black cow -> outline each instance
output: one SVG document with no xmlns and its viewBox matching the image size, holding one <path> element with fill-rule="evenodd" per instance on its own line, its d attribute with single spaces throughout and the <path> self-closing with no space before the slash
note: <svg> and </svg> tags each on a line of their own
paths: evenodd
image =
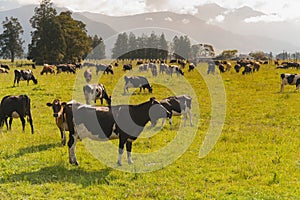
<svg viewBox="0 0 300 200">
<path fill-rule="evenodd" d="M 86 104 L 88 104 L 88 106 L 93 99 L 94 103 L 96 103 L 96 100 L 99 99 L 100 99 L 101 104 L 103 104 L 103 100 L 104 98 L 109 106 L 111 105 L 111 97 L 109 96 L 108 95 L 105 88 L 103 84 L 88 84 L 84 86 L 83 85 L 84 97 L 85 95 Z"/>
<path fill-rule="evenodd" d="M 56 66 L 57 70 L 57 74 L 61 72 L 73 73 L 74 75 L 76 72 L 76 66 L 72 64 L 61 64 Z"/>
<path fill-rule="evenodd" d="M 97 64 L 96 67 L 96 75 L 97 73 L 97 76 L 99 71 L 103 71 L 103 74 L 110 74 L 108 73 L 114 74 L 113 67 L 112 65 L 101 64 Z"/>
<path fill-rule="evenodd" d="M 250 64 L 248 64 L 244 66 L 244 69 L 242 73 L 243 75 L 253 73 L 253 66 Z"/>
<path fill-rule="evenodd" d="M 238 72 L 239 74 L 240 68 L 241 70 L 241 65 L 240 64 L 236 64 L 234 67 L 234 68 L 237 74 Z"/>
<path fill-rule="evenodd" d="M 133 77 L 128 76 L 124 76 L 125 83 L 124 90 L 124 94 L 127 92 L 125 91 L 129 92 L 128 89 L 129 88 L 140 88 L 140 93 L 143 87 L 144 92 L 146 87 L 150 93 L 152 93 L 152 88 L 149 83 L 147 79 L 145 77 L 141 76 L 131 76 Z"/>
<path fill-rule="evenodd" d="M 131 158 L 132 142 L 135 141 L 143 130 L 145 126 L 149 121 L 154 122 L 161 118 L 165 118 L 170 116 L 170 113 L 154 98 L 150 98 L 149 101 L 136 105 L 118 105 L 110 107 L 96 107 L 86 106 L 78 103 L 68 104 L 64 107 L 64 112 L 66 116 L 70 134 L 68 143 L 69 155 L 69 162 L 72 164 L 78 165 L 75 152 L 76 140 L 78 136 L 82 139 L 87 138 L 100 141 L 104 141 L 112 139 L 119 139 L 119 146 L 118 165 L 122 165 L 122 156 L 125 144 L 126 144 L 127 156 L 129 164 L 133 163 Z"/>
<path fill-rule="evenodd" d="M 123 67 L 123 71 L 128 71 L 132 70 L 132 64 L 124 64 Z"/>
<path fill-rule="evenodd" d="M 194 63 L 189 63 L 188 68 L 188 72 L 192 71 L 196 68 L 195 67 Z"/>
<path fill-rule="evenodd" d="M 30 107 L 30 99 L 27 95 L 23 95 L 15 96 L 8 95 L 8 96 L 3 97 L 0 107 L 0 127 L 3 127 L 4 123 L 5 122 L 7 129 L 10 130 L 11 128 L 13 118 L 20 118 L 20 119 L 22 123 L 22 130 L 25 131 L 25 119 L 24 119 L 27 115 L 27 120 L 29 121 L 31 128 L 31 132 L 33 135 L 34 131 L 33 124 Z M 8 127 L 7 119 L 10 118 L 9 121 L 9 125 Z"/>
<path fill-rule="evenodd" d="M 192 99 L 189 95 L 180 95 L 178 96 L 172 96 L 164 99 L 159 102 L 169 111 L 173 113 L 172 114 L 173 116 L 177 116 L 184 115 L 184 126 L 186 125 L 186 121 L 189 116 L 190 122 L 190 126 L 193 126 L 192 121 L 191 109 Z M 169 121 L 170 126 L 172 129 L 172 120 L 170 116 Z M 162 124 L 163 125 L 165 120 L 166 119 L 163 119 Z"/>
<path fill-rule="evenodd" d="M 34 84 L 37 84 L 38 82 L 36 78 L 34 76 L 31 70 L 30 69 L 26 70 L 14 70 L 14 87 L 15 85 L 16 81 L 19 86 L 19 81 L 25 80 L 26 82 L 27 80 L 27 85 L 29 85 L 29 81 L 32 80 Z"/>
<path fill-rule="evenodd" d="M 282 80 L 281 87 L 281 91 L 282 93 L 284 89 L 284 85 L 288 85 L 286 84 L 292 85 L 296 85 L 296 87 L 295 91 L 298 90 L 299 90 L 300 82 L 300 74 L 292 74 L 284 73 L 280 75 L 280 76 Z"/>
</svg>

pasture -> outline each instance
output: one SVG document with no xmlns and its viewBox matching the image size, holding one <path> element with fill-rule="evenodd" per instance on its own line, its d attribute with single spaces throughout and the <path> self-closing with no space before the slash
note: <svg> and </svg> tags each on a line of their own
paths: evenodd
<svg viewBox="0 0 300 200">
<path fill-rule="evenodd" d="M 110 167 L 94 157 L 86 147 L 86 141 L 78 141 L 76 150 L 79 166 L 69 165 L 67 146 L 61 146 L 59 131 L 55 124 L 51 109 L 45 105 L 58 97 L 63 101 L 69 101 L 74 97 L 84 103 L 82 87 L 85 83 L 83 77 L 84 68 L 74 74 L 62 73 L 58 74 L 39 75 L 43 67 L 39 66 L 32 70 L 38 81 L 38 85 L 21 81 L 19 86 L 13 87 L 13 66 L 8 74 L 0 74 L 0 96 L 26 94 L 31 98 L 31 110 L 36 134 L 31 135 L 29 125 L 26 121 L 25 133 L 21 129 L 21 121 L 14 118 L 11 131 L 7 131 L 5 125 L 0 132 L 0 199 L 7 199 L 194 199 L 299 199 L 300 192 L 300 112 L 297 112 L 300 102 L 300 92 L 294 92 L 296 86 L 286 86 L 284 92 L 280 93 L 280 74 L 285 72 L 292 73 L 300 73 L 292 69 L 275 69 L 275 65 L 262 65 L 260 71 L 249 75 L 238 74 L 232 70 L 221 75 L 226 93 L 226 117 L 222 132 L 215 146 L 207 156 L 199 159 L 199 152 L 209 126 L 212 112 L 210 94 L 203 79 L 198 71 L 187 72 L 185 67 L 185 78 L 174 75 L 171 79 L 168 75 L 152 77 L 151 72 L 141 72 L 153 86 L 153 94 L 141 92 L 131 96 L 123 94 L 124 74 L 122 67 L 114 67 L 115 75 L 102 75 L 99 81 L 104 84 L 114 104 L 127 101 L 131 104 L 143 103 L 153 96 L 160 100 L 176 93 L 184 94 L 187 90 L 183 80 L 187 80 L 194 92 L 193 101 L 199 103 L 191 105 L 198 107 L 192 109 L 194 122 L 197 129 L 189 147 L 170 165 L 160 165 L 159 169 L 148 173 L 139 173 L 125 172 L 120 169 L 134 170 L 134 166 L 129 166 L 123 157 L 125 166 L 117 167 L 117 151 L 101 153 L 112 155 Z M 174 140 L 175 141 L 178 128 L 188 135 L 193 128 L 188 126 L 183 127 L 183 117 L 173 117 L 173 131 L 166 122 L 162 130 L 154 134 L 152 129 L 147 126 L 141 137 L 133 143 L 133 152 L 146 153 L 158 151 Z M 196 68 L 205 74 L 208 65 L 200 64 Z M 95 68 L 92 68 L 93 77 L 91 82 L 97 82 Z M 217 75 L 204 75 L 213 80 Z M 138 73 L 136 67 L 129 75 Z M 137 158 L 133 155 L 134 162 L 141 163 Z M 153 129 L 157 130 L 160 123 Z"/>
</svg>

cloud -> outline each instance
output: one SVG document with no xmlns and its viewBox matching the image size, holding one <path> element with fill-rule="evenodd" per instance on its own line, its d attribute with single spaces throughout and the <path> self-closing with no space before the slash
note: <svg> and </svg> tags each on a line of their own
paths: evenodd
<svg viewBox="0 0 300 200">
<path fill-rule="evenodd" d="M 247 23 L 251 23 L 266 22 L 274 22 L 285 21 L 279 16 L 274 14 L 272 15 L 263 15 L 254 17 L 246 18 L 244 21 Z"/>
</svg>

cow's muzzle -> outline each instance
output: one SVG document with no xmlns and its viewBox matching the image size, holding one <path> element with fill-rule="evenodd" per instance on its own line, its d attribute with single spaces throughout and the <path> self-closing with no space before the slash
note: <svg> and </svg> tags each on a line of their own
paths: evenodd
<svg viewBox="0 0 300 200">
<path fill-rule="evenodd" d="M 58 117 L 58 113 L 54 113 L 53 116 L 53 117 L 57 118 Z"/>
</svg>

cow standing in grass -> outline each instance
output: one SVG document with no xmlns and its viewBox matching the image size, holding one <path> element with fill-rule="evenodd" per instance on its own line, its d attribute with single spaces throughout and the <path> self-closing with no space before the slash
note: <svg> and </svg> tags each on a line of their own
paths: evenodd
<svg viewBox="0 0 300 200">
<path fill-rule="evenodd" d="M 76 141 L 79 135 L 80 139 L 89 138 L 93 140 L 104 141 L 115 139 L 119 139 L 119 144 L 118 165 L 122 165 L 122 155 L 124 150 L 124 146 L 126 145 L 128 164 L 133 163 L 131 156 L 132 142 L 135 141 L 143 130 L 148 121 L 155 122 L 160 118 L 165 118 L 170 116 L 170 113 L 154 98 L 150 98 L 149 101 L 136 105 L 118 105 L 110 107 L 93 107 L 84 105 L 77 103 L 67 104 L 64 108 L 64 114 L 66 115 L 67 123 L 69 128 L 70 136 L 68 143 L 69 151 L 69 162 L 72 164 L 79 165 L 75 153 Z"/>
<path fill-rule="evenodd" d="M 0 105 L 0 127 L 2 127 L 5 123 L 8 130 L 12 129 L 11 128 L 13 118 L 20 118 L 20 119 L 22 123 L 22 130 L 25 131 L 25 119 L 24 119 L 27 115 L 27 120 L 29 121 L 31 128 L 31 132 L 33 135 L 34 131 L 33 122 L 31 114 L 30 103 L 30 98 L 26 95 L 24 95 L 14 96 L 9 95 L 4 97 L 3 98 Z M 8 127 L 7 119 L 10 118 L 9 121 L 9 125 Z"/>
<path fill-rule="evenodd" d="M 37 80 L 30 69 L 26 70 L 14 70 L 15 77 L 14 78 L 14 85 L 13 85 L 14 87 L 16 82 L 19 86 L 19 81 L 23 81 L 21 80 L 27 81 L 27 85 L 29 85 L 29 81 L 31 80 L 35 83 L 33 84 L 37 84 L 38 82 Z"/>
<path fill-rule="evenodd" d="M 280 75 L 280 76 L 282 80 L 281 84 L 281 88 L 280 92 L 283 92 L 284 90 L 284 85 L 288 85 L 286 84 L 292 85 L 296 85 L 296 87 L 295 91 L 299 90 L 300 82 L 300 74 L 292 74 L 284 73 Z"/>
</svg>

